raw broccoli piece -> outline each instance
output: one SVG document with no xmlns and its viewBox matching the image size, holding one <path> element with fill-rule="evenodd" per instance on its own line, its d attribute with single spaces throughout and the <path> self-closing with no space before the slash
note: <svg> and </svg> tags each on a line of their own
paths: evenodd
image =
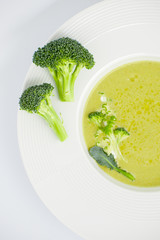
<svg viewBox="0 0 160 240">
<path fill-rule="evenodd" d="M 52 103 L 50 97 L 54 88 L 52 85 L 47 83 L 43 83 L 42 85 L 37 85 L 27 88 L 22 94 L 19 101 L 20 109 L 20 110 L 24 110 L 29 112 L 31 113 L 35 113 L 39 115 L 45 119 L 61 141 L 63 141 L 67 138 L 67 134 L 63 125 L 60 119 L 54 109 L 52 105 Z"/>
<path fill-rule="evenodd" d="M 50 72 L 56 83 L 59 94 L 60 100 L 69 102 L 74 101 L 74 84 L 77 77 L 81 69 L 84 67 L 87 69 L 91 69 L 95 64 L 94 59 L 92 54 L 77 41 L 67 37 L 65 39 L 64 37 L 57 40 L 52 41 L 47 44 L 43 47 L 38 49 L 33 56 L 33 63 L 43 68 L 48 68 Z"/>
</svg>

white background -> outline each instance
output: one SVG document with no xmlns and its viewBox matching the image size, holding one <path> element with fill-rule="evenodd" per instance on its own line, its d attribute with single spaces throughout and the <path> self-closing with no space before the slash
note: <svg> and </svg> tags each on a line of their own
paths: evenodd
<svg viewBox="0 0 160 240">
<path fill-rule="evenodd" d="M 81 238 L 71 231 L 57 220 L 42 203 L 34 191 L 26 175 L 20 155 L 17 139 L 17 117 L 18 101 L 26 73 L 32 61 L 32 56 L 34 52 L 38 47 L 43 45 L 48 38 L 68 19 L 80 11 L 101 0 L 13 0 L 0 0 L 0 28 L 1 32 L 0 39 L 0 81 L 1 85 L 0 90 L 0 176 L 0 240 L 69 240 L 80 240 Z"/>
</svg>

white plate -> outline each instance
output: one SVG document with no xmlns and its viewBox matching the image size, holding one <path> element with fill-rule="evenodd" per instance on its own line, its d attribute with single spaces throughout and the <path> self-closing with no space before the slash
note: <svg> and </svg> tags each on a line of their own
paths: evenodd
<svg viewBox="0 0 160 240">
<path fill-rule="evenodd" d="M 49 40 L 65 36 L 77 39 L 83 44 L 93 53 L 96 63 L 95 67 L 91 70 L 87 70 L 83 69 L 79 75 L 75 85 L 75 103 L 65 103 L 59 101 L 56 92 L 53 102 L 54 107 L 57 112 L 62 112 L 64 120 L 65 127 L 68 133 L 69 137 L 66 141 L 62 143 L 57 139 L 52 131 L 44 121 L 38 116 L 21 111 L 18 112 L 18 134 L 19 144 L 25 168 L 32 185 L 42 201 L 51 212 L 66 225 L 84 238 L 89 240 L 142 239 L 148 240 L 153 239 L 155 240 L 160 239 L 160 230 L 159 226 L 160 216 L 160 193 L 159 188 L 147 189 L 134 189 L 119 183 L 102 173 L 92 159 L 88 156 L 82 133 L 82 114 L 85 101 L 95 83 L 107 72 L 113 68 L 126 62 L 142 59 L 160 59 L 160 0 L 136 0 L 138 1 L 118 0 L 111 1 L 107 0 L 99 3 L 78 14 L 63 25 Z M 40 68 L 32 64 L 26 77 L 24 88 L 31 85 L 44 82 L 51 82 L 55 86 L 48 71 Z"/>
</svg>

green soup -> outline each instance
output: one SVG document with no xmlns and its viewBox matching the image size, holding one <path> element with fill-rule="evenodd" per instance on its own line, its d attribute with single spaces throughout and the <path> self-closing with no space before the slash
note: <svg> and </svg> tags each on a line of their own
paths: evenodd
<svg viewBox="0 0 160 240">
<path fill-rule="evenodd" d="M 148 61 L 140 61 L 123 65 L 114 70 L 101 79 L 91 92 L 85 106 L 83 118 L 83 133 L 87 147 L 89 148 L 95 145 L 95 126 L 89 122 L 88 117 L 89 113 L 99 109 L 102 105 L 101 98 L 98 92 L 104 92 L 105 96 L 112 99 L 112 108 L 116 113 L 117 121 L 117 125 L 123 127 L 129 131 L 130 136 L 120 144 L 120 149 L 127 162 L 121 161 L 118 163 L 121 168 L 126 170 L 134 175 L 136 179 L 133 182 L 126 178 L 122 175 L 113 170 L 100 166 L 105 172 L 114 178 L 124 183 L 141 187 L 160 186 L 160 62 Z"/>
</svg>

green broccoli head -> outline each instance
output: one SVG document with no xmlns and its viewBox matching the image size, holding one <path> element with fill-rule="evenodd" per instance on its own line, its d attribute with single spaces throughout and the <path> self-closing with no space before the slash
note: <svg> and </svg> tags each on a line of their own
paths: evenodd
<svg viewBox="0 0 160 240">
<path fill-rule="evenodd" d="M 118 145 L 119 144 L 124 140 L 129 137 L 130 133 L 124 128 L 123 127 L 119 127 L 115 129 L 114 130 L 114 134 L 117 140 Z"/>
<path fill-rule="evenodd" d="M 45 83 L 41 84 L 43 85 L 38 85 L 32 86 L 28 88 L 25 90 L 20 98 L 19 105 L 21 110 L 25 110 L 32 113 L 34 112 L 36 113 L 39 109 L 43 99 L 44 100 L 45 100 L 51 95 L 54 88 L 51 84 Z"/>
<path fill-rule="evenodd" d="M 111 133 L 113 130 L 116 120 L 116 116 L 112 115 L 109 115 L 106 109 L 106 113 L 104 113 L 101 111 L 97 111 L 89 113 L 88 117 L 90 121 L 91 121 L 103 132 L 107 135 Z"/>
<path fill-rule="evenodd" d="M 77 41 L 67 37 L 65 39 L 64 37 L 50 42 L 45 45 L 44 47 L 40 48 L 34 53 L 33 58 L 33 63 L 34 63 L 38 66 L 45 67 L 49 67 L 54 69 L 57 70 L 59 69 L 59 65 L 62 65 L 67 62 L 73 64 L 78 65 L 76 64 L 81 64 L 88 69 L 92 68 L 94 66 L 94 62 L 93 55 Z"/>
<path fill-rule="evenodd" d="M 103 126 L 102 125 L 102 123 L 104 119 L 104 114 L 101 112 L 96 111 L 94 112 L 89 113 L 88 117 L 90 121 L 91 121 L 96 125 L 99 127 Z"/>
<path fill-rule="evenodd" d="M 33 63 L 43 68 L 48 68 L 50 72 L 56 83 L 58 90 L 60 99 L 63 101 L 74 101 L 74 83 L 81 69 L 84 67 L 87 69 L 91 69 L 95 64 L 93 56 L 88 50 L 77 41 L 67 37 L 65 39 L 64 37 L 50 42 L 43 47 L 38 49 L 33 56 Z"/>
<path fill-rule="evenodd" d="M 67 134 L 61 120 L 55 111 L 52 105 L 52 103 L 50 97 L 54 88 L 51 84 L 45 83 L 41 84 L 43 85 L 38 85 L 32 86 L 26 89 L 22 94 L 19 101 L 20 109 L 20 110 L 24 110 L 31 113 L 35 113 L 39 115 L 44 118 L 49 125 L 53 130 L 59 138 L 62 142 L 63 141 L 67 138 Z"/>
</svg>

